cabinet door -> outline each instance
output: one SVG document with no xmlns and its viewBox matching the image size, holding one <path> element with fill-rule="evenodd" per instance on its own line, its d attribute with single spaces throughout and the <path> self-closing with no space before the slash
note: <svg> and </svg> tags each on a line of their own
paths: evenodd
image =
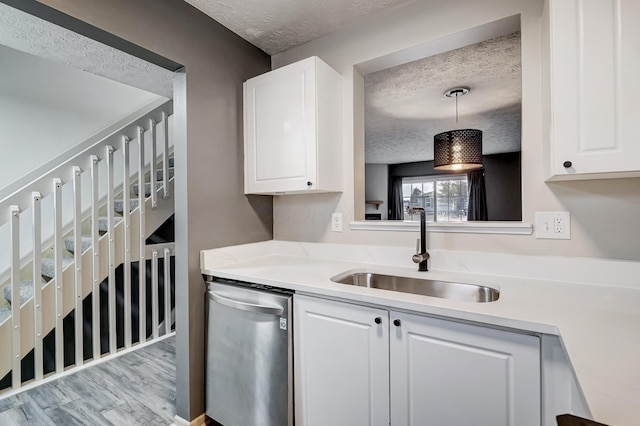
<svg viewBox="0 0 640 426">
<path fill-rule="evenodd" d="M 390 348 L 391 382 L 391 425 L 436 426 L 455 426 L 464 425 L 487 426 L 517 426 L 540 425 L 540 377 L 539 338 L 525 335 L 420 316 L 391 312 Z M 394 320 L 400 320 L 399 325 L 394 325 Z"/>
<path fill-rule="evenodd" d="M 295 418 L 297 426 L 389 426 L 389 384 L 388 311 L 309 297 L 294 295 L 294 367 L 295 389 Z"/>
<path fill-rule="evenodd" d="M 270 193 L 310 189 L 306 182 L 314 184 L 316 173 L 316 97 L 315 82 L 316 76 L 314 59 L 310 58 L 270 72 L 247 81 L 244 86 L 245 172 L 245 193 Z"/>
<path fill-rule="evenodd" d="M 640 134 L 635 127 L 640 113 L 640 54 L 637 47 L 640 36 L 640 2 L 636 0 L 550 0 L 549 7 L 551 94 L 551 173 L 556 176 L 578 176 L 585 174 L 611 174 L 600 177 L 635 176 L 640 169 Z M 563 166 L 568 160 L 572 166 Z"/>
</svg>

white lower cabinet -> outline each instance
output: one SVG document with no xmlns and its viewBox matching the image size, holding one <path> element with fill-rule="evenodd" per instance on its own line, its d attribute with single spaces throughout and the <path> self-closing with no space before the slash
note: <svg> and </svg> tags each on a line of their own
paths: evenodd
<svg viewBox="0 0 640 426">
<path fill-rule="evenodd" d="M 541 398 L 540 381 L 540 341 L 538 337 L 417 315 L 391 312 L 390 348 L 391 406 L 391 425 L 426 425 L 449 426 L 467 425 L 484 426 L 517 426 L 540 425 Z"/>
<path fill-rule="evenodd" d="M 355 426 L 360 425 L 387 426 L 389 422 L 389 342 L 388 311 L 334 302 L 316 298 L 294 295 L 294 378 L 295 424 L 299 426 Z M 375 323 L 378 317 L 380 324 Z"/>
<path fill-rule="evenodd" d="M 538 337 L 480 326 L 305 296 L 295 295 L 294 300 L 294 345 L 296 426 L 332 425 L 453 426 L 467 425 L 482 426 L 518 426 L 541 425 L 540 342 Z"/>
</svg>

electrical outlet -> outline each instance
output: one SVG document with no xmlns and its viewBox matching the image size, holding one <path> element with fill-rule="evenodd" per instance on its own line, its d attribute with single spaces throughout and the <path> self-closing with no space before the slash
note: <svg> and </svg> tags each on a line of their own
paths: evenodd
<svg viewBox="0 0 640 426">
<path fill-rule="evenodd" d="M 570 212 L 562 211 L 548 211 L 544 212 L 535 212 L 535 237 L 539 239 L 570 239 Z"/>
<path fill-rule="evenodd" d="M 342 213 L 332 213 L 331 220 L 331 228 L 333 232 L 342 232 Z"/>
<path fill-rule="evenodd" d="M 554 216 L 554 233 L 563 233 L 563 223 L 564 225 L 563 217 L 559 216 Z"/>
</svg>

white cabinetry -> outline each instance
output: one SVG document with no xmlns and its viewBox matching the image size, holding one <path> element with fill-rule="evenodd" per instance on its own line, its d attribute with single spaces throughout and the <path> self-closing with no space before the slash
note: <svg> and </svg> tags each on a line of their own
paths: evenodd
<svg viewBox="0 0 640 426">
<path fill-rule="evenodd" d="M 244 83 L 244 143 L 245 165 L 245 194 L 269 194 L 323 192 L 342 191 L 342 174 L 343 170 L 341 135 L 341 75 L 317 57 L 312 57 L 253 78 Z"/>
<path fill-rule="evenodd" d="M 391 312 L 390 350 L 391 388 L 391 425 L 426 425 L 527 426 L 540 425 L 540 343 L 538 337 L 416 315 Z"/>
<path fill-rule="evenodd" d="M 548 0 L 546 13 L 547 63 L 549 100 L 550 161 L 548 173 L 551 180 L 607 178 L 640 176 L 640 133 L 636 128 L 640 110 L 640 52 L 638 45 L 640 38 L 640 2 L 636 0 Z"/>
<path fill-rule="evenodd" d="M 540 424 L 540 343 L 538 337 L 416 315 L 297 295 L 294 299 L 295 342 L 294 347 L 295 372 L 296 424 L 305 426 L 322 425 L 389 425 L 395 426 L 426 425 L 528 426 Z"/>
<path fill-rule="evenodd" d="M 295 424 L 301 426 L 356 425 L 389 426 L 389 387 L 388 314 L 386 310 L 376 309 L 296 295 L 294 299 L 294 334 Z"/>
</svg>

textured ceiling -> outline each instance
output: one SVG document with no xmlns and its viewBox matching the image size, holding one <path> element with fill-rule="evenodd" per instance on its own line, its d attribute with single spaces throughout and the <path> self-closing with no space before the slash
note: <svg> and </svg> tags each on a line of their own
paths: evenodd
<svg viewBox="0 0 640 426">
<path fill-rule="evenodd" d="M 325 0 L 319 1 L 295 0 L 184 0 L 270 55 L 276 54 L 315 39 L 351 24 L 360 17 L 414 0 Z"/>
<path fill-rule="evenodd" d="M 438 133 L 457 128 L 475 128 L 483 131 L 483 154 L 490 154 L 519 151 L 521 135 L 521 62 L 520 33 L 515 33 L 365 75 L 365 163 L 392 164 L 433 160 L 433 136 Z M 470 93 L 458 99 L 459 111 L 459 124 L 455 124 L 455 100 L 444 96 L 446 90 L 460 86 L 470 87 Z"/>
<path fill-rule="evenodd" d="M 0 3 L 0 44 L 44 58 L 63 63 L 75 68 L 170 98 L 173 92 L 173 73 L 169 71 L 128 54 L 8 6 Z"/>
</svg>

